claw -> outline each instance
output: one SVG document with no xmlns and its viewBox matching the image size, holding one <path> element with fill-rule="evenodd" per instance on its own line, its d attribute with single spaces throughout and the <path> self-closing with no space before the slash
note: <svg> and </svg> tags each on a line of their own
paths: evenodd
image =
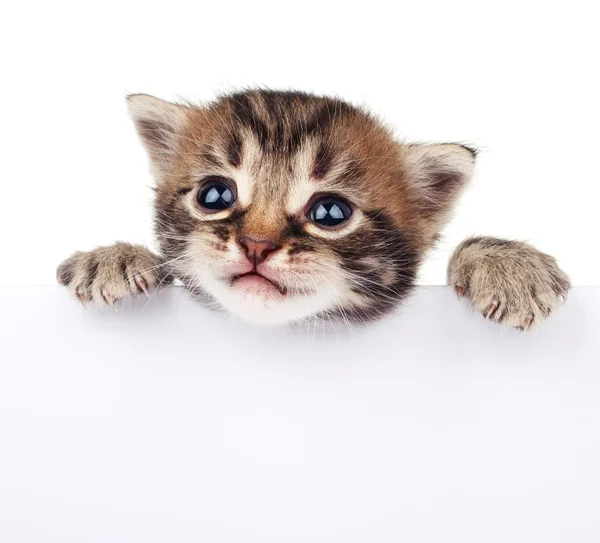
<svg viewBox="0 0 600 543">
<path fill-rule="evenodd" d="M 150 295 L 148 291 L 148 286 L 146 281 L 142 275 L 138 273 L 137 272 L 134 276 L 134 280 L 137 286 L 145 293 L 148 298 L 150 298 Z"/>
<path fill-rule="evenodd" d="M 77 289 L 75 293 L 77 298 L 78 298 L 84 308 L 86 308 L 86 301 L 87 301 L 84 293 L 78 289 Z"/>
<path fill-rule="evenodd" d="M 117 299 L 112 297 L 111 295 L 107 293 L 107 291 L 103 289 L 101 293 L 105 301 L 114 311 L 119 311 L 118 307 L 116 307 L 115 303 Z"/>
<path fill-rule="evenodd" d="M 464 287 L 459 285 L 455 285 L 454 288 L 455 291 L 458 298 L 460 299 L 464 294 Z"/>
<path fill-rule="evenodd" d="M 495 301 L 488 305 L 488 306 L 484 312 L 483 311 L 483 316 L 487 319 L 491 318 L 497 309 L 499 305 L 500 304 L 496 301 Z"/>
</svg>

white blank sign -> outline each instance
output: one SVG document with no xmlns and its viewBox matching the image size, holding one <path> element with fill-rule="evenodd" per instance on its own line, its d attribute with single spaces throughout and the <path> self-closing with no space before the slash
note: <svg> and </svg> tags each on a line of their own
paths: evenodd
<svg viewBox="0 0 600 543">
<path fill-rule="evenodd" d="M 567 303 L 537 332 L 525 334 L 502 329 L 474 314 L 445 287 L 420 288 L 397 315 L 364 329 L 305 327 L 298 330 L 262 330 L 219 316 L 186 299 L 177 287 L 118 312 L 84 309 L 60 288 L 0 288 L 0 542 L 36 542 L 211 542 L 312 542 L 477 542 L 598 542 L 600 536 L 600 287 L 575 287 Z"/>
</svg>

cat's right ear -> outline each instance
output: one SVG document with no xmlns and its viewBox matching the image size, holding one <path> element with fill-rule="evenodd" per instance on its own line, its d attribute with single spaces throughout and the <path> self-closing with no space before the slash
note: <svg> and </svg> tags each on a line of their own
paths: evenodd
<svg viewBox="0 0 600 543">
<path fill-rule="evenodd" d="M 172 169 L 177 156 L 180 138 L 187 123 L 190 109 L 188 107 L 171 103 L 149 95 L 141 94 L 134 94 L 127 97 L 128 108 L 136 128 L 149 155 L 153 174 L 158 183 L 164 180 Z"/>
</svg>

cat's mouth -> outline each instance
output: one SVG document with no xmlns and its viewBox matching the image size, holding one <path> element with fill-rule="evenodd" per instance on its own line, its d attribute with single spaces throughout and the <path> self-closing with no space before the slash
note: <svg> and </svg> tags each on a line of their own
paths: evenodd
<svg viewBox="0 0 600 543">
<path fill-rule="evenodd" d="M 252 271 L 250 272 L 233 276 L 231 280 L 231 287 L 246 293 L 256 293 L 270 298 L 287 296 L 289 290 L 285 287 L 280 285 L 257 272 Z"/>
</svg>

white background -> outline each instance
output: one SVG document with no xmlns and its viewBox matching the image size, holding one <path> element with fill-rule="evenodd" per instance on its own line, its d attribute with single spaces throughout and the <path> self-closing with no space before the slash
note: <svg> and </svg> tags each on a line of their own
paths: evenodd
<svg viewBox="0 0 600 543">
<path fill-rule="evenodd" d="M 409 140 L 464 141 L 482 149 L 477 174 L 440 246 L 423 269 L 422 283 L 444 283 L 447 257 L 452 248 L 468 234 L 481 233 L 530 240 L 541 249 L 555 255 L 576 284 L 599 284 L 600 262 L 597 251 L 600 126 L 598 54 L 600 50 L 597 3 L 589 1 L 449 2 L 239 2 L 185 2 L 11 2 L 3 5 L 0 20 L 1 85 L 0 90 L 0 146 L 2 186 L 0 285 L 53 284 L 56 265 L 72 252 L 120 239 L 151 244 L 150 184 L 146 159 L 125 111 L 124 95 L 142 91 L 166 98 L 210 99 L 218 92 L 255 84 L 336 94 L 374 109 Z"/>
<path fill-rule="evenodd" d="M 340 326 L 336 333 L 325 333 L 319 328 L 260 332 L 210 313 L 173 288 L 118 313 L 83 308 L 58 287 L 0 288 L 0 518 L 0 542 L 5 543 L 595 543 L 600 542 L 600 335 L 600 287 L 576 287 L 565 305 L 535 334 L 502 329 L 469 312 L 465 301 L 459 304 L 449 287 L 420 287 L 398 315 L 354 334 Z"/>
<path fill-rule="evenodd" d="M 590 543 L 600 541 L 600 343 L 599 288 L 575 287 L 567 303 L 537 333 L 520 334 L 494 326 L 455 301 L 449 288 L 422 287 L 397 315 L 362 331 L 257 331 L 206 311 L 171 289 L 119 313 L 84 310 L 61 288 L 13 286 L 53 284 L 56 265 L 71 252 L 120 239 L 151 244 L 150 184 L 146 158 L 126 114 L 124 94 L 143 91 L 167 98 L 211 99 L 217 92 L 256 84 L 336 94 L 374 109 L 410 140 L 464 141 L 482 149 L 476 176 L 440 246 L 422 271 L 424 283 L 443 283 L 448 252 L 468 234 L 479 233 L 526 239 L 556 256 L 576 284 L 600 284 L 598 189 L 599 112 L 598 53 L 600 45 L 594 2 L 295 2 L 10 2 L 0 12 L 0 172 L 0 286 L 0 324 L 0 539 L 1 543 L 307 542 Z"/>
</svg>

